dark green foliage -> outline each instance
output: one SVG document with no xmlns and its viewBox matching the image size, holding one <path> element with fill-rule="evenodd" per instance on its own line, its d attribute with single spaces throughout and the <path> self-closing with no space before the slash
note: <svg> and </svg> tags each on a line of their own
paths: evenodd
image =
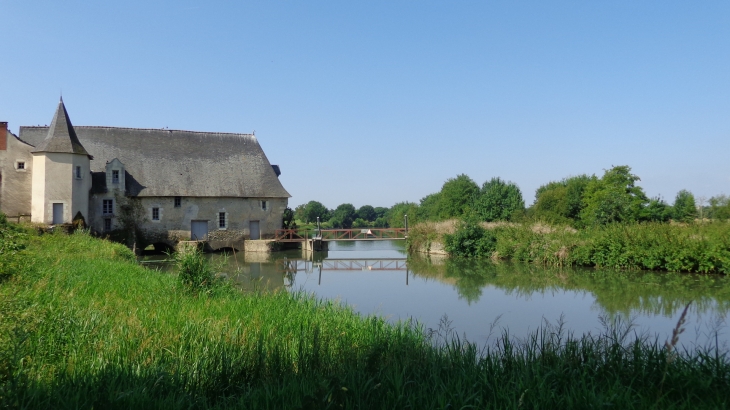
<svg viewBox="0 0 730 410">
<path fill-rule="evenodd" d="M 375 207 L 374 210 L 376 214 L 376 218 L 386 218 L 388 214 L 389 210 L 389 208 L 383 207 Z"/>
<path fill-rule="evenodd" d="M 24 248 L 28 239 L 28 232 L 23 226 L 8 222 L 5 214 L 0 211 L 0 259 L 16 253 Z"/>
<path fill-rule="evenodd" d="M 668 222 L 672 216 L 673 209 L 660 198 L 652 198 L 646 206 L 642 210 L 640 214 L 640 221 L 662 222 Z"/>
<path fill-rule="evenodd" d="M 722 221 L 730 220 L 730 197 L 724 195 L 721 195 L 710 198 L 709 202 L 710 206 L 710 211 L 708 217 Z"/>
<path fill-rule="evenodd" d="M 592 266 L 619 269 L 637 269 L 682 272 L 693 272 L 730 274 L 730 224 L 719 222 L 710 224 L 694 224 L 687 226 L 679 226 L 662 223 L 611 224 L 604 226 L 597 226 L 578 231 L 559 227 L 544 226 L 539 229 L 529 225 L 513 225 L 497 227 L 491 231 L 496 240 L 495 249 L 487 249 L 481 252 L 474 252 L 474 256 L 488 257 L 495 256 L 505 259 L 555 266 Z M 471 239 L 474 235 L 471 228 L 461 235 L 458 229 L 455 234 Z M 448 251 L 447 245 L 453 236 L 444 235 L 444 244 Z M 453 255 L 461 256 L 464 252 L 454 247 Z"/>
<path fill-rule="evenodd" d="M 591 180 L 596 178 L 585 175 L 573 176 L 557 182 L 551 182 L 538 188 L 536 192 L 536 201 L 532 208 L 533 215 L 537 219 L 558 222 L 569 222 L 574 223 L 579 217 L 580 212 L 583 207 L 583 195 L 586 187 Z"/>
<path fill-rule="evenodd" d="M 282 228 L 285 229 L 296 229 L 297 227 L 295 220 L 295 215 L 294 211 L 290 208 L 286 207 L 283 214 L 282 221 Z"/>
<path fill-rule="evenodd" d="M 439 197 L 437 214 L 440 219 L 458 218 L 463 216 L 473 203 L 475 198 L 479 195 L 479 187 L 471 178 L 464 174 L 460 174 L 455 178 L 448 179 L 442 186 Z"/>
<path fill-rule="evenodd" d="M 640 220 L 643 207 L 649 202 L 641 187 L 637 186 L 636 182 L 640 180 L 638 176 L 631 174 L 630 166 L 617 166 L 605 171 L 602 179 L 593 179 L 586 185 L 583 200 L 583 208 L 580 213 L 581 223 L 586 226 L 602 225 L 615 222 L 631 222 Z"/>
<path fill-rule="evenodd" d="M 375 208 L 369 205 L 364 205 L 358 209 L 356 214 L 358 219 L 359 218 L 363 220 L 371 222 L 375 220 L 378 216 L 375 210 Z"/>
<path fill-rule="evenodd" d="M 417 218 L 424 221 L 428 220 L 432 221 L 441 220 L 441 196 L 440 192 L 428 195 L 420 200 L 420 203 L 417 208 Z M 413 216 L 410 213 L 409 216 Z"/>
<path fill-rule="evenodd" d="M 338 206 L 332 213 L 332 215 L 329 221 L 332 227 L 337 228 L 341 228 L 348 229 L 352 227 L 353 223 L 356 218 L 356 210 L 352 204 L 346 203 Z"/>
<path fill-rule="evenodd" d="M 458 228 L 454 234 L 444 234 L 444 248 L 450 255 L 460 257 L 489 257 L 496 248 L 496 237 L 493 232 L 484 228 L 475 220 L 468 219 L 461 222 Z"/>
<path fill-rule="evenodd" d="M 352 226 L 352 228 L 365 228 L 370 226 L 370 222 L 367 221 L 361 218 L 357 218 L 353 221 Z"/>
<path fill-rule="evenodd" d="M 409 202 L 401 202 L 394 205 L 389 212 L 387 223 L 388 227 L 399 228 L 403 228 L 405 223 L 404 215 L 408 215 L 408 218 L 410 226 L 414 226 L 419 219 L 419 207 L 417 204 Z"/>
<path fill-rule="evenodd" d="M 474 204 L 474 210 L 482 221 L 505 221 L 510 220 L 512 215 L 516 212 L 524 209 L 524 201 L 520 189 L 514 183 L 501 180 L 500 178 L 496 177 L 484 183 Z"/>
<path fill-rule="evenodd" d="M 302 221 L 306 223 L 312 223 L 316 222 L 318 217 L 320 218 L 320 222 L 324 222 L 328 220 L 330 215 L 328 209 L 321 203 L 317 201 L 309 201 L 302 209 Z"/>
<path fill-rule="evenodd" d="M 694 196 L 687 190 L 681 190 L 676 196 L 672 212 L 672 218 L 677 221 L 686 222 L 690 222 L 694 220 L 697 212 L 695 200 Z"/>
<path fill-rule="evenodd" d="M 20 253 L 28 244 L 30 234 L 30 230 L 26 227 L 8 222 L 5 213 L 0 212 L 0 282 L 4 281 L 16 273 L 23 261 L 22 257 Z"/>
</svg>

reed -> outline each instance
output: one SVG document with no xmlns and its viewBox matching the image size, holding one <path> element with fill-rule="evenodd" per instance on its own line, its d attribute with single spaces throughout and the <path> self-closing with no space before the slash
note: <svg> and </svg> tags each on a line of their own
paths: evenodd
<svg viewBox="0 0 730 410">
<path fill-rule="evenodd" d="M 460 235 L 459 229 L 453 234 L 445 234 L 430 241 L 446 243 L 452 238 L 461 238 L 461 242 L 450 247 L 454 255 L 472 255 L 485 258 L 496 258 L 533 263 L 549 266 L 590 266 L 617 269 L 631 269 L 684 272 L 719 273 L 730 274 L 730 224 L 723 222 L 678 225 L 661 223 L 614 224 L 589 228 L 577 231 L 571 228 L 541 224 L 507 224 L 494 227 L 483 231 L 485 236 L 497 238 L 494 250 L 479 246 L 480 241 L 472 235 Z M 462 224 L 460 230 L 468 229 L 468 224 Z"/>
<path fill-rule="evenodd" d="M 378 317 L 363 317 L 344 306 L 297 292 L 239 294 L 224 286 L 194 295 L 177 284 L 178 278 L 136 265 L 133 254 L 122 246 L 81 234 L 31 237 L 20 253 L 24 262 L 12 276 L 0 284 L 0 408 L 481 408 L 544 407 L 567 408 L 611 407 L 616 408 L 728 408 L 730 369 L 726 353 L 700 350 L 680 354 L 668 363 L 665 348 L 656 342 L 639 339 L 628 342 L 607 336 L 574 336 L 546 327 L 520 343 L 505 333 L 496 344 L 484 347 L 454 338 L 435 344 L 419 326 L 407 323 L 391 324 Z M 664 376 L 662 394 L 656 394 Z"/>
</svg>

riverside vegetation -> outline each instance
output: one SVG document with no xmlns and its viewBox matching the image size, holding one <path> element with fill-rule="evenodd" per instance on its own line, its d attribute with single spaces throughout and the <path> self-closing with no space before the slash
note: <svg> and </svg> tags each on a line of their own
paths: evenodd
<svg viewBox="0 0 730 410">
<path fill-rule="evenodd" d="M 446 252 L 455 257 L 482 257 L 496 259 L 505 259 L 551 266 L 582 266 L 621 269 L 634 269 L 685 272 L 718 273 L 730 274 L 730 224 L 725 222 L 699 223 L 681 225 L 654 222 L 640 223 L 618 223 L 594 226 L 578 230 L 565 226 L 553 226 L 542 224 L 518 223 L 492 224 L 486 227 L 473 219 L 467 219 L 457 223 L 452 233 L 439 233 L 434 224 L 421 224 L 411 229 L 409 246 L 413 249 L 427 249 L 433 242 L 442 242 Z"/>
<path fill-rule="evenodd" d="M 0 282 L 0 408 L 463 408 L 468 407 L 523 408 L 549 407 L 570 408 L 727 408 L 730 403 L 730 363 L 726 353 L 710 347 L 687 351 L 676 350 L 684 327 L 681 319 L 669 341 L 626 338 L 626 331 L 608 329 L 604 335 L 572 336 L 559 329 L 545 327 L 520 343 L 505 334 L 496 344 L 483 347 L 449 336 L 447 327 L 429 336 L 414 324 L 390 324 L 377 317 L 360 317 L 344 306 L 299 293 L 240 293 L 213 279 L 208 269 L 193 252 L 180 256 L 181 276 L 164 274 L 141 267 L 127 248 L 80 232 L 73 234 L 38 234 L 3 222 L 0 226 L 0 245 L 3 276 Z"/>
</svg>

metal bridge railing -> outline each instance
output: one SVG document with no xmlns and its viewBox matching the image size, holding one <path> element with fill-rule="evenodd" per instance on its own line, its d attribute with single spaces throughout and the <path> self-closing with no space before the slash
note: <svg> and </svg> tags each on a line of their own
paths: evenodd
<svg viewBox="0 0 730 410">
<path fill-rule="evenodd" d="M 407 235 L 407 228 L 365 228 L 359 229 L 355 229 L 323 229 L 318 231 L 291 229 L 280 229 L 276 230 L 274 240 L 281 242 L 301 242 L 313 238 L 315 234 L 320 233 L 322 241 L 346 240 L 344 241 L 365 240 L 389 240 L 406 239 Z"/>
</svg>

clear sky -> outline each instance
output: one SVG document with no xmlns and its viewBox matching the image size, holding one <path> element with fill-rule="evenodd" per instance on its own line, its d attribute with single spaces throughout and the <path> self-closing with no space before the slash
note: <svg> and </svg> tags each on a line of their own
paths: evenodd
<svg viewBox="0 0 730 410">
<path fill-rule="evenodd" d="M 291 207 L 316 199 L 332 209 L 339 204 L 390 206 L 399 201 L 414 201 L 439 190 L 444 181 L 464 172 L 480 184 L 495 176 L 518 183 L 528 204 L 533 202 L 535 189 L 546 182 L 581 173 L 600 175 L 613 165 L 630 165 L 649 196 L 661 195 L 671 204 L 678 190 L 687 189 L 699 197 L 730 193 L 730 1 L 675 2 L 671 1 L 474 1 L 260 1 L 76 1 L 0 0 L 0 49 L 5 57 L 0 65 L 0 121 L 8 121 L 13 133 L 22 125 L 49 124 L 61 91 L 73 124 L 231 132 L 255 132 L 271 163 L 281 165 L 283 186 L 292 194 Z"/>
</svg>

